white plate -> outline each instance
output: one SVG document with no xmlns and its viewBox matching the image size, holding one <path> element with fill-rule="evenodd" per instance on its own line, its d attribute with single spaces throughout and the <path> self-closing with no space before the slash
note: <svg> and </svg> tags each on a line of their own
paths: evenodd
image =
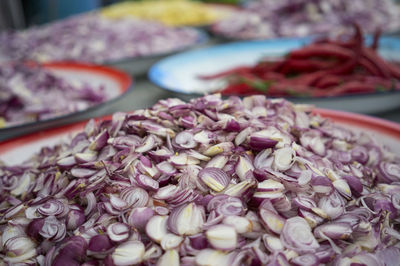
<svg viewBox="0 0 400 266">
<path fill-rule="evenodd" d="M 226 70 L 239 66 L 250 66 L 255 64 L 263 57 L 277 58 L 287 53 L 292 50 L 311 42 L 310 38 L 284 38 L 271 40 L 238 42 L 216 46 L 209 48 L 183 53 L 163 59 L 151 68 L 149 72 L 149 77 L 151 81 L 160 87 L 182 95 L 184 94 L 194 96 L 212 92 L 221 87 L 219 81 L 210 81 L 200 80 L 197 76 L 214 74 Z M 288 98 L 293 102 L 314 104 L 319 107 L 324 108 L 351 111 L 349 112 L 376 113 L 390 110 L 400 106 L 400 91 L 380 93 L 322 98 Z M 380 40 L 380 47 L 379 51 L 382 56 L 393 61 L 400 61 L 400 38 L 390 37 L 382 37 Z M 370 44 L 370 37 L 365 41 Z"/>
</svg>

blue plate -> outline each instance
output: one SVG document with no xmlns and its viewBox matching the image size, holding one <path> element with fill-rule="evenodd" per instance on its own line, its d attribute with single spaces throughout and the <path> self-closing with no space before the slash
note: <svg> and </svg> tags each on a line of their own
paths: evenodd
<svg viewBox="0 0 400 266">
<path fill-rule="evenodd" d="M 223 86 L 224 80 L 219 80 L 206 81 L 197 78 L 202 75 L 209 75 L 240 66 L 250 66 L 255 64 L 262 58 L 268 57 L 273 60 L 283 56 L 292 50 L 299 48 L 311 42 L 312 38 L 283 38 L 270 40 L 237 42 L 186 52 L 165 58 L 150 68 L 148 76 L 153 83 L 162 88 L 182 95 L 193 96 L 215 92 Z M 389 110 L 400 106 L 400 92 L 387 92 L 382 93 L 333 97 L 327 98 L 290 98 L 290 100 L 297 102 L 314 104 L 320 107 L 366 113 L 375 113 Z M 392 37 L 381 37 L 379 44 L 379 51 L 382 56 L 392 61 L 400 61 L 400 38 Z M 372 38 L 368 36 L 365 41 L 368 46 L 371 42 Z M 383 100 L 377 102 L 376 99 Z"/>
</svg>

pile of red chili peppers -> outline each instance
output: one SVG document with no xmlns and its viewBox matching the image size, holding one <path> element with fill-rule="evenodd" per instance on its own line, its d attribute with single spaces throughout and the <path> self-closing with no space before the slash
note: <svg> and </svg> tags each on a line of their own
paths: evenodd
<svg viewBox="0 0 400 266">
<path fill-rule="evenodd" d="M 199 77 L 205 79 L 227 78 L 228 84 L 221 92 L 226 95 L 247 95 L 264 93 L 270 96 L 281 97 L 287 96 L 306 97 L 327 97 L 351 94 L 370 93 L 381 91 L 400 90 L 400 68 L 393 64 L 381 58 L 376 51 L 378 46 L 380 31 L 375 32 L 373 43 L 370 47 L 366 47 L 363 42 L 363 36 L 359 26 L 355 25 L 355 35 L 346 41 L 325 39 L 319 40 L 300 49 L 290 52 L 286 57 L 279 60 L 264 60 L 251 67 L 239 67 L 213 75 Z"/>
</svg>

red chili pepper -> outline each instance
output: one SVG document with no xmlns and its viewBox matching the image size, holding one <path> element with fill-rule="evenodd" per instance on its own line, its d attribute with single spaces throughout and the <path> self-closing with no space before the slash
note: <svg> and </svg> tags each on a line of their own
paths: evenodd
<svg viewBox="0 0 400 266">
<path fill-rule="evenodd" d="M 363 93 L 367 93 L 374 92 L 376 89 L 375 85 L 357 81 L 350 81 L 346 83 L 331 90 L 327 90 L 327 94 L 323 96 L 334 96 L 348 94 Z"/>
<path fill-rule="evenodd" d="M 328 75 L 323 77 L 317 82 L 316 81 L 315 87 L 323 89 L 330 87 L 337 86 L 342 82 L 342 78 L 338 76 L 332 75 Z"/>
<path fill-rule="evenodd" d="M 242 83 L 237 83 L 239 84 L 231 84 L 229 85 L 220 92 L 224 95 L 250 95 L 258 92 L 246 84 Z"/>
<path fill-rule="evenodd" d="M 259 76 L 260 79 L 265 80 L 271 80 L 276 81 L 278 82 L 282 80 L 286 80 L 286 78 L 283 74 L 274 72 L 264 72 L 266 73 L 261 73 Z"/>
<path fill-rule="evenodd" d="M 365 46 L 362 50 L 362 56 L 376 66 L 378 70 L 379 70 L 383 77 L 387 78 L 391 78 L 391 72 L 389 68 L 387 63 L 379 56 L 377 55 L 375 51 L 369 48 L 365 48 Z"/>
<path fill-rule="evenodd" d="M 400 79 L 400 69 L 397 65 L 389 63 L 387 65 L 389 69 L 392 76 L 398 79 Z"/>
<path fill-rule="evenodd" d="M 290 52 L 289 54 L 289 58 L 295 58 L 300 59 L 316 57 L 333 57 L 341 59 L 348 59 L 353 58 L 354 54 L 354 52 L 350 49 L 327 43 L 328 44 L 312 44 L 304 48 Z"/>
<path fill-rule="evenodd" d="M 251 69 L 251 67 L 244 66 L 240 66 L 238 67 L 214 74 L 210 75 L 198 75 L 198 77 L 199 79 L 208 80 L 225 77 L 226 76 L 234 74 L 238 74 L 246 72 L 249 72 Z"/>
<path fill-rule="evenodd" d="M 267 72 L 274 72 L 277 70 L 284 64 L 285 60 L 280 60 L 276 61 L 262 61 L 253 67 L 252 72 L 253 73 L 257 74 L 261 74 Z"/>
<path fill-rule="evenodd" d="M 296 96 L 300 97 L 309 96 L 311 91 L 313 90 L 313 88 L 308 86 L 292 84 L 288 83 L 277 83 L 270 87 L 268 91 L 268 95 L 276 97 L 292 96 Z"/>
<path fill-rule="evenodd" d="M 307 86 L 312 86 L 321 78 L 328 74 L 324 71 L 316 71 L 316 72 L 308 74 L 304 74 L 298 77 L 292 79 L 292 81 L 294 84 Z"/>
<path fill-rule="evenodd" d="M 377 67 L 372 63 L 365 58 L 360 58 L 358 64 L 359 62 L 359 65 L 369 72 L 371 74 L 375 76 L 382 76 L 381 73 Z"/>
<path fill-rule="evenodd" d="M 375 31 L 373 38 L 373 41 L 371 47 L 371 49 L 376 50 L 377 50 L 379 43 L 379 39 L 382 32 L 382 30 L 383 29 L 379 28 Z"/>
<path fill-rule="evenodd" d="M 278 72 L 285 74 L 292 73 L 296 73 L 311 72 L 330 68 L 335 65 L 335 62 L 329 61 L 316 60 L 302 59 L 288 59 L 284 64 L 280 71 Z"/>
<path fill-rule="evenodd" d="M 310 95 L 321 97 L 328 97 L 337 95 L 372 92 L 378 90 L 400 89 L 400 82 L 392 79 L 400 79 L 400 67 L 384 60 L 374 51 L 378 45 L 379 32 L 376 33 L 371 48 L 364 47 L 362 32 L 358 25 L 354 25 L 355 32 L 354 37 L 347 41 L 339 40 L 335 41 L 329 40 L 319 40 L 312 44 L 292 52 L 286 57 L 278 61 L 261 61 L 253 67 L 241 67 L 204 77 L 202 79 L 210 79 L 222 77 L 227 77 L 230 84 L 223 90 L 222 94 L 232 94 L 247 95 L 255 93 L 264 93 L 270 96 L 301 96 Z"/>
</svg>

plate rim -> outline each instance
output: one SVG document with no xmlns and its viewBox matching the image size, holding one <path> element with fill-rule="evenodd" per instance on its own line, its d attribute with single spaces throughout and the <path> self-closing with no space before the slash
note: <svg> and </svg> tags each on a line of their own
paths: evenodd
<svg viewBox="0 0 400 266">
<path fill-rule="evenodd" d="M 383 119 L 371 116 L 349 112 L 322 108 L 313 108 L 312 113 L 316 115 L 320 115 L 325 118 L 331 119 L 332 121 L 352 125 L 363 128 L 367 128 L 379 133 L 392 137 L 400 142 L 400 123 L 398 123 Z M 89 120 L 86 120 L 75 123 L 29 134 L 14 139 L 10 139 L 0 143 L 0 155 L 4 154 L 25 144 L 31 143 L 58 135 L 76 130 L 83 129 L 86 124 Z M 102 117 L 92 118 L 97 122 L 111 119 L 113 115 L 107 115 Z"/>
<path fill-rule="evenodd" d="M 200 96 L 205 94 L 218 93 L 218 91 L 204 91 L 204 93 L 183 91 L 172 87 L 166 86 L 158 77 L 160 66 L 169 60 L 175 59 L 179 57 L 185 57 L 189 55 L 200 53 L 207 53 L 207 51 L 220 49 L 224 50 L 247 45 L 266 44 L 284 42 L 304 44 L 309 43 L 314 37 L 282 37 L 280 38 L 257 40 L 248 40 L 236 41 L 228 43 L 224 43 L 196 50 L 185 51 L 181 53 L 168 56 L 160 60 L 156 64 L 152 65 L 147 74 L 148 79 L 155 85 L 164 90 L 185 95 L 191 95 Z M 382 92 L 351 94 L 336 96 L 303 97 L 296 97 L 294 96 L 286 97 L 284 98 L 291 101 L 296 100 L 311 100 L 322 101 L 347 100 L 354 99 L 354 97 L 370 97 L 386 95 L 388 96 L 400 94 L 400 90 L 392 90 Z M 400 47 L 400 37 L 397 37 L 389 35 L 385 35 L 380 38 L 380 41 L 386 42 L 384 41 L 396 42 Z M 371 36 L 366 36 L 365 41 L 371 40 Z M 282 98 L 280 97 L 276 97 L 268 96 L 272 98 Z M 225 95 L 229 97 L 233 95 Z"/>
<path fill-rule="evenodd" d="M 34 125 L 39 126 L 52 122 L 73 117 L 82 114 L 96 110 L 96 109 L 111 103 L 119 99 L 129 91 L 133 90 L 135 83 L 135 79 L 125 72 L 121 70 L 109 66 L 99 65 L 90 63 L 63 61 L 43 63 L 39 64 L 45 68 L 51 69 L 83 71 L 87 73 L 89 72 L 103 75 L 109 77 L 118 84 L 118 90 L 119 94 L 115 97 L 98 104 L 94 105 L 82 110 L 57 116 L 42 120 L 25 123 L 18 124 L 14 126 L 0 128 L 0 133 L 24 128 L 29 127 Z"/>
</svg>

